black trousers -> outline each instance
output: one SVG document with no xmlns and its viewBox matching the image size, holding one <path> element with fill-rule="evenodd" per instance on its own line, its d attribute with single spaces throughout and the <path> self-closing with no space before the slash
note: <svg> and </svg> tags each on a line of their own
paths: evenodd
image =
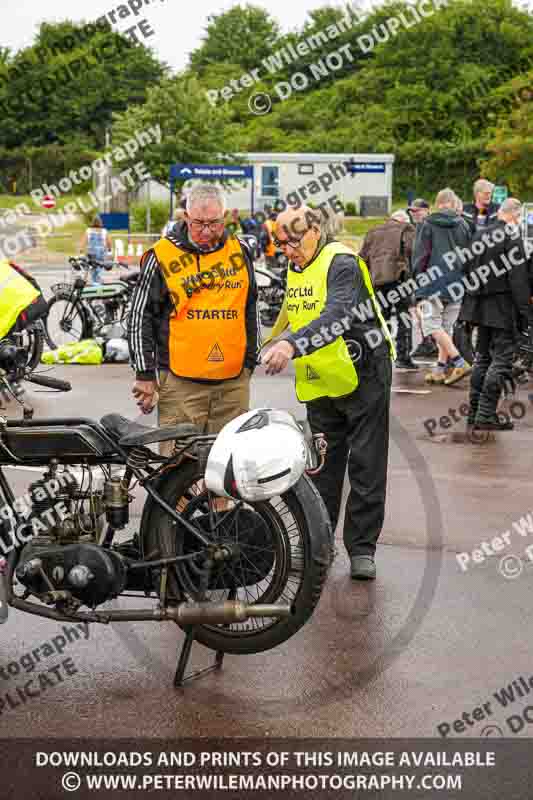
<svg viewBox="0 0 533 800">
<path fill-rule="evenodd" d="M 485 420 L 495 414 L 497 407 L 505 382 L 511 380 L 516 344 L 514 331 L 479 325 L 475 359 L 471 377 L 470 396 L 470 408 L 467 422 L 472 425 L 476 418 Z"/>
<path fill-rule="evenodd" d="M 371 356 L 363 366 L 358 365 L 359 387 L 350 395 L 340 399 L 321 398 L 307 404 L 308 420 L 313 433 L 322 432 L 326 435 L 328 447 L 325 465 L 321 473 L 314 477 L 315 484 L 325 503 L 335 531 L 340 510 L 344 477 L 347 467 L 350 486 L 346 507 L 344 527 L 344 544 L 349 555 L 374 555 L 384 520 L 387 478 L 390 398 L 392 377 L 392 364 L 389 356 Z"/>
<path fill-rule="evenodd" d="M 410 297 L 400 297 L 399 301 L 393 305 L 382 306 L 382 313 L 385 320 L 389 322 L 393 313 L 396 314 L 398 328 L 397 329 L 396 342 L 397 356 L 399 360 L 408 360 L 412 349 L 412 326 L 404 321 L 402 315 L 408 315 L 410 306 L 412 305 Z M 375 288 L 386 298 L 388 292 L 392 290 L 396 290 L 403 281 L 394 281 Z"/>
</svg>

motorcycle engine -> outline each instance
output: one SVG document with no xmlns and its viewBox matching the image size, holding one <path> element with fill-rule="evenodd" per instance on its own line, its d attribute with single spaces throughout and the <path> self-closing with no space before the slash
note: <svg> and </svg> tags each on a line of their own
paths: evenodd
<svg viewBox="0 0 533 800">
<path fill-rule="evenodd" d="M 104 516 L 114 513 L 106 499 L 106 491 L 82 492 L 77 481 L 68 470 L 58 473 L 54 464 L 44 476 L 29 487 L 28 493 L 31 498 L 31 508 L 19 537 L 24 540 L 31 538 L 23 547 L 15 574 L 18 580 L 29 592 L 48 604 L 54 604 L 74 610 L 82 605 L 92 608 L 117 596 L 124 590 L 126 583 L 126 563 L 121 554 L 97 544 L 104 528 Z M 52 484 L 55 491 L 49 491 Z"/>
</svg>

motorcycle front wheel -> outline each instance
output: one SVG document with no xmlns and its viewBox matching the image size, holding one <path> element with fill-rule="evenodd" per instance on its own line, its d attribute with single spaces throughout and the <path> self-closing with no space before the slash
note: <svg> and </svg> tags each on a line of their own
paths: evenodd
<svg viewBox="0 0 533 800">
<path fill-rule="evenodd" d="M 58 348 L 84 339 L 88 335 L 89 323 L 85 309 L 79 299 L 69 294 L 58 293 L 48 303 L 48 314 L 45 322 L 49 340 Z"/>
<path fill-rule="evenodd" d="M 218 651 L 235 654 L 258 653 L 275 647 L 289 639 L 309 620 L 318 602 L 327 577 L 333 554 L 331 525 L 324 505 L 312 482 L 305 476 L 283 496 L 256 503 L 244 503 L 236 513 L 235 507 L 221 510 L 221 500 L 208 493 L 203 483 L 203 472 L 197 462 L 186 462 L 162 479 L 157 488 L 162 497 L 189 521 L 197 524 L 209 539 L 228 546 L 233 551 L 233 557 L 212 571 L 204 598 L 208 602 L 239 600 L 246 604 L 269 604 L 290 605 L 292 613 L 288 618 L 253 618 L 243 622 L 221 625 L 198 625 L 194 637 L 205 646 Z M 164 511 L 149 498 L 145 508 L 141 530 L 144 559 L 166 558 L 199 551 L 203 547 L 192 534 L 182 532 Z M 193 599 L 201 584 L 201 576 L 194 562 L 182 562 L 168 569 L 167 602 L 173 603 Z M 154 589 L 160 587 L 160 573 L 155 576 Z"/>
</svg>

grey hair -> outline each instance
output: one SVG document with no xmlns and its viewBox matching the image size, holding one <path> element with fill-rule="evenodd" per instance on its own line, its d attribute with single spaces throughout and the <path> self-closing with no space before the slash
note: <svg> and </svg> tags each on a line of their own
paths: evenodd
<svg viewBox="0 0 533 800">
<path fill-rule="evenodd" d="M 521 212 L 522 208 L 522 203 L 518 199 L 514 198 L 507 198 L 502 204 L 499 210 L 499 212 L 506 214 L 515 214 Z"/>
<path fill-rule="evenodd" d="M 448 206 L 455 209 L 457 202 L 457 197 L 455 193 L 451 188 L 448 187 L 438 192 L 435 201 L 435 205 L 438 207 Z"/>
<path fill-rule="evenodd" d="M 474 184 L 473 189 L 473 193 L 475 197 L 479 192 L 484 192 L 488 191 L 492 192 L 494 188 L 494 184 L 489 181 L 485 179 L 478 179 Z"/>
<path fill-rule="evenodd" d="M 411 220 L 409 216 L 405 211 L 401 210 L 397 210 L 393 214 L 392 213 L 390 218 L 400 222 L 409 223 L 411 223 Z"/>
<path fill-rule="evenodd" d="M 221 206 L 222 214 L 225 214 L 227 207 L 227 199 L 223 190 L 216 184 L 204 182 L 199 182 L 191 188 L 187 195 L 186 208 L 188 214 L 194 204 L 203 205 L 211 202 L 215 202 Z"/>
</svg>

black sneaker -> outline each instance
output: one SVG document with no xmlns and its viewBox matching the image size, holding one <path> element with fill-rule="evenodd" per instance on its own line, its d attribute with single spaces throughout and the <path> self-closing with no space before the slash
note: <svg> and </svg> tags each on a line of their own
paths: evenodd
<svg viewBox="0 0 533 800">
<path fill-rule="evenodd" d="M 418 371 L 420 368 L 411 358 L 403 359 L 398 358 L 395 362 L 395 367 L 398 369 L 412 371 Z"/>
<path fill-rule="evenodd" d="M 503 414 L 499 414 L 488 418 L 477 417 L 474 426 L 473 430 L 496 431 L 507 431 L 514 430 L 514 424 L 508 416 Z"/>
</svg>

